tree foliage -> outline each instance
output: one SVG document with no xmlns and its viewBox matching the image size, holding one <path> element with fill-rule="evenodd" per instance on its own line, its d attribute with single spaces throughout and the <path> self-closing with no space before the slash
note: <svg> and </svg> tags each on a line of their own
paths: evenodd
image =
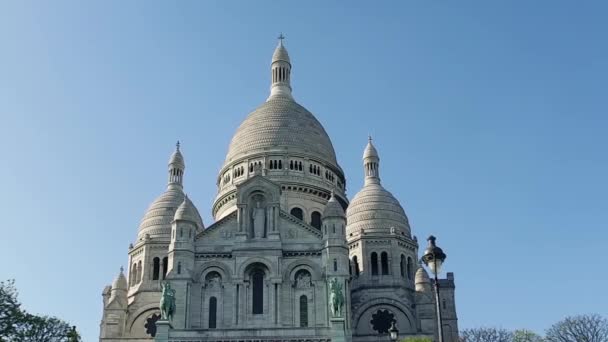
<svg viewBox="0 0 608 342">
<path fill-rule="evenodd" d="M 66 322 L 54 317 L 33 315 L 22 309 L 17 297 L 18 293 L 15 287 L 13 279 L 5 282 L 0 282 L 0 342 L 78 342 L 80 339 L 74 327 L 70 327 Z"/>
<path fill-rule="evenodd" d="M 544 341 L 543 337 L 529 330 L 523 329 L 521 330 L 515 330 L 513 333 L 513 342 L 542 342 Z"/>
<path fill-rule="evenodd" d="M 466 329 L 460 332 L 460 338 L 462 342 L 513 342 L 513 333 L 507 330 L 499 328 L 492 328 L 483 327 L 481 328 Z"/>
<path fill-rule="evenodd" d="M 602 317 L 596 314 L 589 315 L 581 315 L 568 317 L 556 323 L 547 330 L 546 335 L 546 340 L 550 342 L 608 342 L 608 319 Z"/>
</svg>

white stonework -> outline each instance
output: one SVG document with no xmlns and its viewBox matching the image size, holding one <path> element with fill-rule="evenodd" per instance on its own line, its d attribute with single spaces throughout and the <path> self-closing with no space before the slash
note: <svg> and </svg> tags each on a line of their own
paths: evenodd
<svg viewBox="0 0 608 342">
<path fill-rule="evenodd" d="M 407 217 L 399 202 L 380 182 L 380 157 L 370 138 L 364 153 L 365 184 L 350 204 L 346 195 L 346 181 L 329 137 L 317 119 L 293 99 L 291 84 L 291 61 L 281 39 L 274 53 L 271 65 L 271 93 L 268 99 L 244 120 L 231 141 L 226 159 L 217 179 L 218 193 L 211 209 L 215 222 L 205 227 L 196 207 L 184 193 L 183 182 L 186 165 L 179 144 L 169 161 L 167 190 L 152 203 L 141 222 L 136 240 L 129 248 L 128 278 L 121 272 L 112 284 L 104 289 L 100 341 L 206 341 L 210 342 L 389 341 L 387 329 L 394 319 L 401 337 L 422 336 L 436 338 L 435 300 L 432 281 L 418 263 L 418 242 L 412 235 Z M 456 342 L 458 333 L 452 272 L 446 279 L 440 279 L 445 341 Z M 160 319 L 160 285 L 167 281 L 175 292 L 175 313 L 171 321 Z"/>
</svg>

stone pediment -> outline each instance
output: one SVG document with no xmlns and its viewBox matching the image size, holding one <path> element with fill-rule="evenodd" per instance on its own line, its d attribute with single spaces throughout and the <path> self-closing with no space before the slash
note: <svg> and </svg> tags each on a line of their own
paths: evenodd
<svg viewBox="0 0 608 342">
<path fill-rule="evenodd" d="M 238 224 L 237 223 L 237 213 L 236 211 L 224 217 L 218 221 L 214 223 L 198 234 L 195 238 L 195 244 L 204 244 L 210 241 L 220 242 L 221 241 L 232 241 L 234 238 L 237 231 Z"/>
<path fill-rule="evenodd" d="M 313 240 L 322 240 L 322 232 L 319 230 L 303 222 L 285 211 L 281 210 L 279 221 L 279 229 L 282 241 L 287 242 L 296 242 L 300 240 L 308 241 Z"/>
</svg>

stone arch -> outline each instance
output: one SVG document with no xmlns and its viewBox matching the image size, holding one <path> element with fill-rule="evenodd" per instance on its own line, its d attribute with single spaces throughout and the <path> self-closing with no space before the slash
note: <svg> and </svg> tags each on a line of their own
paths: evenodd
<svg viewBox="0 0 608 342">
<path fill-rule="evenodd" d="M 301 210 L 302 216 L 301 220 L 304 222 L 306 221 L 307 217 L 308 214 L 306 209 L 300 205 L 293 205 L 290 207 L 288 212 L 292 215 L 299 218 L 300 219 L 298 216 L 293 214 L 292 212 L 294 209 L 298 210 L 299 208 L 300 212 Z"/>
<path fill-rule="evenodd" d="M 311 275 L 313 281 L 322 280 L 322 273 L 320 267 L 312 261 L 305 259 L 298 259 L 285 266 L 282 277 L 283 281 L 291 282 L 295 282 L 295 275 L 300 269 L 304 269 L 308 271 Z"/>
<path fill-rule="evenodd" d="M 415 318 L 410 308 L 411 303 L 403 302 L 394 298 L 383 297 L 372 299 L 366 302 L 353 313 L 353 326 L 358 328 L 353 332 L 356 333 L 367 327 L 371 324 L 368 322 L 362 322 L 361 319 L 366 316 L 366 313 L 372 313 L 374 310 L 384 308 L 389 308 L 405 316 L 408 322 L 409 327 L 409 331 L 405 329 L 402 323 L 397 320 L 397 326 L 400 332 L 406 333 L 409 332 L 416 332 L 416 327 L 417 327 Z"/>
<path fill-rule="evenodd" d="M 160 307 L 159 309 L 158 304 L 148 304 L 141 307 L 129 315 L 128 319 L 127 319 L 125 327 L 128 327 L 129 334 L 132 334 L 133 330 L 133 326 L 134 324 L 141 316 L 149 314 L 153 312 L 153 311 L 157 311 L 160 312 Z M 143 325 L 141 328 L 144 329 Z"/>
<path fill-rule="evenodd" d="M 255 264 L 261 264 L 265 266 L 269 273 L 268 277 L 269 276 L 277 275 L 276 267 L 267 259 L 262 257 L 252 257 L 247 260 L 247 262 L 239 265 L 236 275 L 240 278 L 244 280 L 246 271 Z"/>
<path fill-rule="evenodd" d="M 210 261 L 204 263 L 198 270 L 195 274 L 193 278 L 194 279 L 201 283 L 204 283 L 205 276 L 209 273 L 213 271 L 218 272 L 221 276 L 223 281 L 228 282 L 232 282 L 232 275 L 230 271 L 230 267 L 224 263 L 219 261 Z"/>
</svg>

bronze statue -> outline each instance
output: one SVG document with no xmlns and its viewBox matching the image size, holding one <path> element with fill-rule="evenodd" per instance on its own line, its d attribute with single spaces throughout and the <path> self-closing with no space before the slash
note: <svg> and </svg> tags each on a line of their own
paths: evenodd
<svg viewBox="0 0 608 342">
<path fill-rule="evenodd" d="M 165 281 L 162 285 L 162 291 L 160 303 L 161 317 L 165 320 L 172 320 L 176 309 L 175 304 L 175 290 L 171 288 L 170 283 Z"/>
</svg>

